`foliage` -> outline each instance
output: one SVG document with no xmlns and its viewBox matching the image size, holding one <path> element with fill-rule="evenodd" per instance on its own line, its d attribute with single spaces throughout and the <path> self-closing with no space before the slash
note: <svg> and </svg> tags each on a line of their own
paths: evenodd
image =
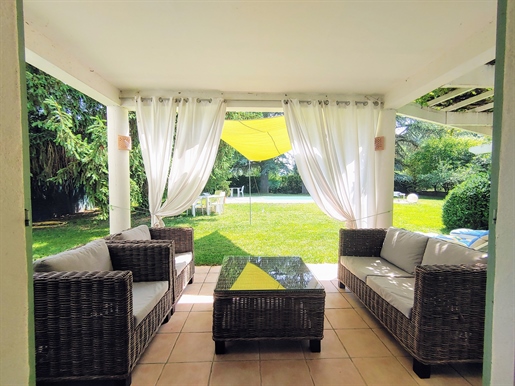
<svg viewBox="0 0 515 386">
<path fill-rule="evenodd" d="M 213 193 L 217 190 L 221 190 L 225 191 L 227 196 L 229 193 L 229 189 L 230 179 L 232 175 L 231 170 L 234 161 L 236 150 L 223 141 L 221 141 L 219 147 L 216 159 L 208 181 L 204 190 Z"/>
<path fill-rule="evenodd" d="M 300 255 L 309 263 L 337 263 L 338 233 L 343 224 L 325 215 L 315 204 L 267 204 L 252 203 L 252 223 L 250 223 L 250 209 L 248 204 L 225 204 L 224 215 L 200 216 L 182 216 L 164 219 L 166 226 L 190 226 L 194 227 L 195 259 L 197 265 L 219 265 L 225 255 Z M 109 226 L 107 221 L 99 220 L 88 215 L 82 216 L 77 215 L 64 220 L 60 226 L 52 228 L 39 228 L 36 223 L 33 232 L 33 257 L 39 258 L 71 248 L 108 235 Z M 442 227 L 441 216 L 442 200 L 420 198 L 417 204 L 394 204 L 394 226 L 401 227 L 409 230 L 440 233 Z M 150 224 L 150 218 L 133 212 L 132 225 Z"/>
<path fill-rule="evenodd" d="M 63 148 L 68 161 L 66 165 L 57 171 L 54 176 L 48 179 L 60 186 L 83 187 L 87 200 L 91 205 L 99 208 L 103 216 L 108 217 L 108 178 L 106 145 L 107 141 L 106 121 L 94 116 L 93 124 L 85 130 L 89 138 L 83 138 L 81 134 L 73 133 L 73 117 L 68 113 L 51 97 L 44 101 L 52 113 L 46 123 L 46 128 L 56 133 L 55 143 Z"/>
<path fill-rule="evenodd" d="M 424 141 L 419 147 L 417 151 L 412 153 L 405 161 L 405 172 L 412 177 L 416 187 L 419 189 L 433 188 L 435 190 L 442 189 L 447 192 L 466 178 L 468 170 L 474 158 L 474 154 L 469 151 L 470 147 L 477 145 L 483 141 L 472 137 L 461 137 L 450 135 L 445 135 L 439 138 L 430 138 Z"/>
<path fill-rule="evenodd" d="M 448 195 L 443 206 L 442 216 L 443 222 L 448 229 L 464 228 L 479 229 L 488 229 L 489 208 L 490 194 L 490 177 L 487 173 L 482 173 L 471 176 L 465 181 L 455 187 Z"/>
<path fill-rule="evenodd" d="M 86 194 L 84 185 L 76 184 L 79 177 L 69 180 L 64 178 L 65 173 L 75 174 L 72 169 L 78 165 L 77 160 L 73 155 L 74 144 L 70 144 L 68 151 L 59 143 L 64 141 L 64 133 L 69 129 L 79 140 L 98 143 L 99 138 L 91 138 L 97 131 L 89 129 L 98 124 L 98 120 L 104 120 L 106 116 L 106 110 L 104 106 L 76 90 L 34 67 L 27 65 L 26 71 L 27 87 L 27 104 L 29 127 L 29 141 L 32 207 L 34 219 L 51 217 L 74 212 L 84 203 Z M 55 114 L 59 114 L 64 120 L 64 126 L 57 130 Z M 47 99 L 56 102 L 48 104 Z M 60 111 L 55 110 L 59 106 Z M 54 120 L 52 124 L 52 113 Z"/>
</svg>

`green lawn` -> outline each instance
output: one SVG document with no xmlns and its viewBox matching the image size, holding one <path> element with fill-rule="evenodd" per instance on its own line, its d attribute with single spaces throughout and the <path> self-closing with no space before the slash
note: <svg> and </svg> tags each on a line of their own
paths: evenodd
<svg viewBox="0 0 515 386">
<path fill-rule="evenodd" d="M 328 217 L 314 204 L 276 204 L 252 203 L 252 223 L 250 223 L 249 204 L 235 204 L 225 205 L 224 215 L 200 216 L 195 217 L 185 216 L 164 219 L 167 226 L 192 226 L 195 230 L 195 257 L 197 265 L 219 265 L 224 255 L 259 255 L 263 256 L 284 255 L 301 255 L 307 263 L 337 263 L 338 231 L 343 224 Z M 35 259 L 62 251 L 100 237 L 106 236 L 109 232 L 109 222 L 96 220 L 94 214 L 79 216 L 74 216 L 53 227 L 39 228 L 36 223 L 33 232 L 33 255 Z M 394 226 L 416 231 L 440 233 L 444 232 L 441 216 L 442 199 L 420 199 L 417 204 L 394 204 Z M 133 226 L 149 223 L 149 216 L 133 216 Z"/>
</svg>

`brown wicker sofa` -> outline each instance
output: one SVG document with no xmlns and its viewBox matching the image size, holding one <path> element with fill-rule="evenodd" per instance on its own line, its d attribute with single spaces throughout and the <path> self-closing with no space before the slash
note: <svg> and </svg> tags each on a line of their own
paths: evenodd
<svg viewBox="0 0 515 386">
<path fill-rule="evenodd" d="M 194 245 L 194 230 L 190 227 L 172 227 L 150 228 L 144 224 L 109 236 L 105 239 L 111 242 L 127 242 L 134 243 L 165 242 L 174 241 L 174 264 L 173 268 L 174 290 L 174 304 L 178 301 L 187 285 L 193 283 L 193 279 L 195 270 Z"/>
<path fill-rule="evenodd" d="M 161 326 L 170 316 L 174 305 L 173 286 L 174 256 L 173 242 L 139 243 L 106 242 L 103 238 L 79 247 L 34 262 L 34 284 L 36 363 L 36 384 L 92 384 L 96 385 L 109 384 L 130 385 L 132 371 L 137 361 Z"/>
<path fill-rule="evenodd" d="M 421 378 L 430 378 L 431 365 L 461 362 L 481 362 L 483 357 L 483 342 L 485 311 L 486 277 L 486 257 L 483 253 L 461 246 L 407 231 L 391 228 L 387 229 L 374 229 L 340 230 L 338 276 L 340 287 L 350 289 L 413 358 L 413 370 Z M 412 298 L 411 304 L 406 304 L 406 298 Z M 416 239 L 414 248 L 410 239 Z M 407 260 L 399 260 L 400 255 Z"/>
</svg>

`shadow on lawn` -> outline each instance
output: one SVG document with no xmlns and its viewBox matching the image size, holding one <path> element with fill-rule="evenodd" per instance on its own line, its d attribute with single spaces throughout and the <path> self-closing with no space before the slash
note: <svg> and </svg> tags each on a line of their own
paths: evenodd
<svg viewBox="0 0 515 386">
<path fill-rule="evenodd" d="M 249 253 L 237 246 L 229 239 L 221 234 L 217 230 L 201 238 L 195 240 L 195 265 L 221 265 L 224 256 L 248 256 Z"/>
</svg>

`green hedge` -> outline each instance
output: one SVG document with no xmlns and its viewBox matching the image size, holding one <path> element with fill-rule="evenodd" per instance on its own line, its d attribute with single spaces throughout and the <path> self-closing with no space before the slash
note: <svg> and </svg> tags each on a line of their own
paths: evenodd
<svg viewBox="0 0 515 386">
<path fill-rule="evenodd" d="M 490 193 L 490 179 L 488 174 L 478 174 L 472 176 L 451 190 L 445 201 L 443 206 L 442 217 L 443 222 L 447 229 L 467 228 L 476 229 L 488 229 Z"/>
</svg>

